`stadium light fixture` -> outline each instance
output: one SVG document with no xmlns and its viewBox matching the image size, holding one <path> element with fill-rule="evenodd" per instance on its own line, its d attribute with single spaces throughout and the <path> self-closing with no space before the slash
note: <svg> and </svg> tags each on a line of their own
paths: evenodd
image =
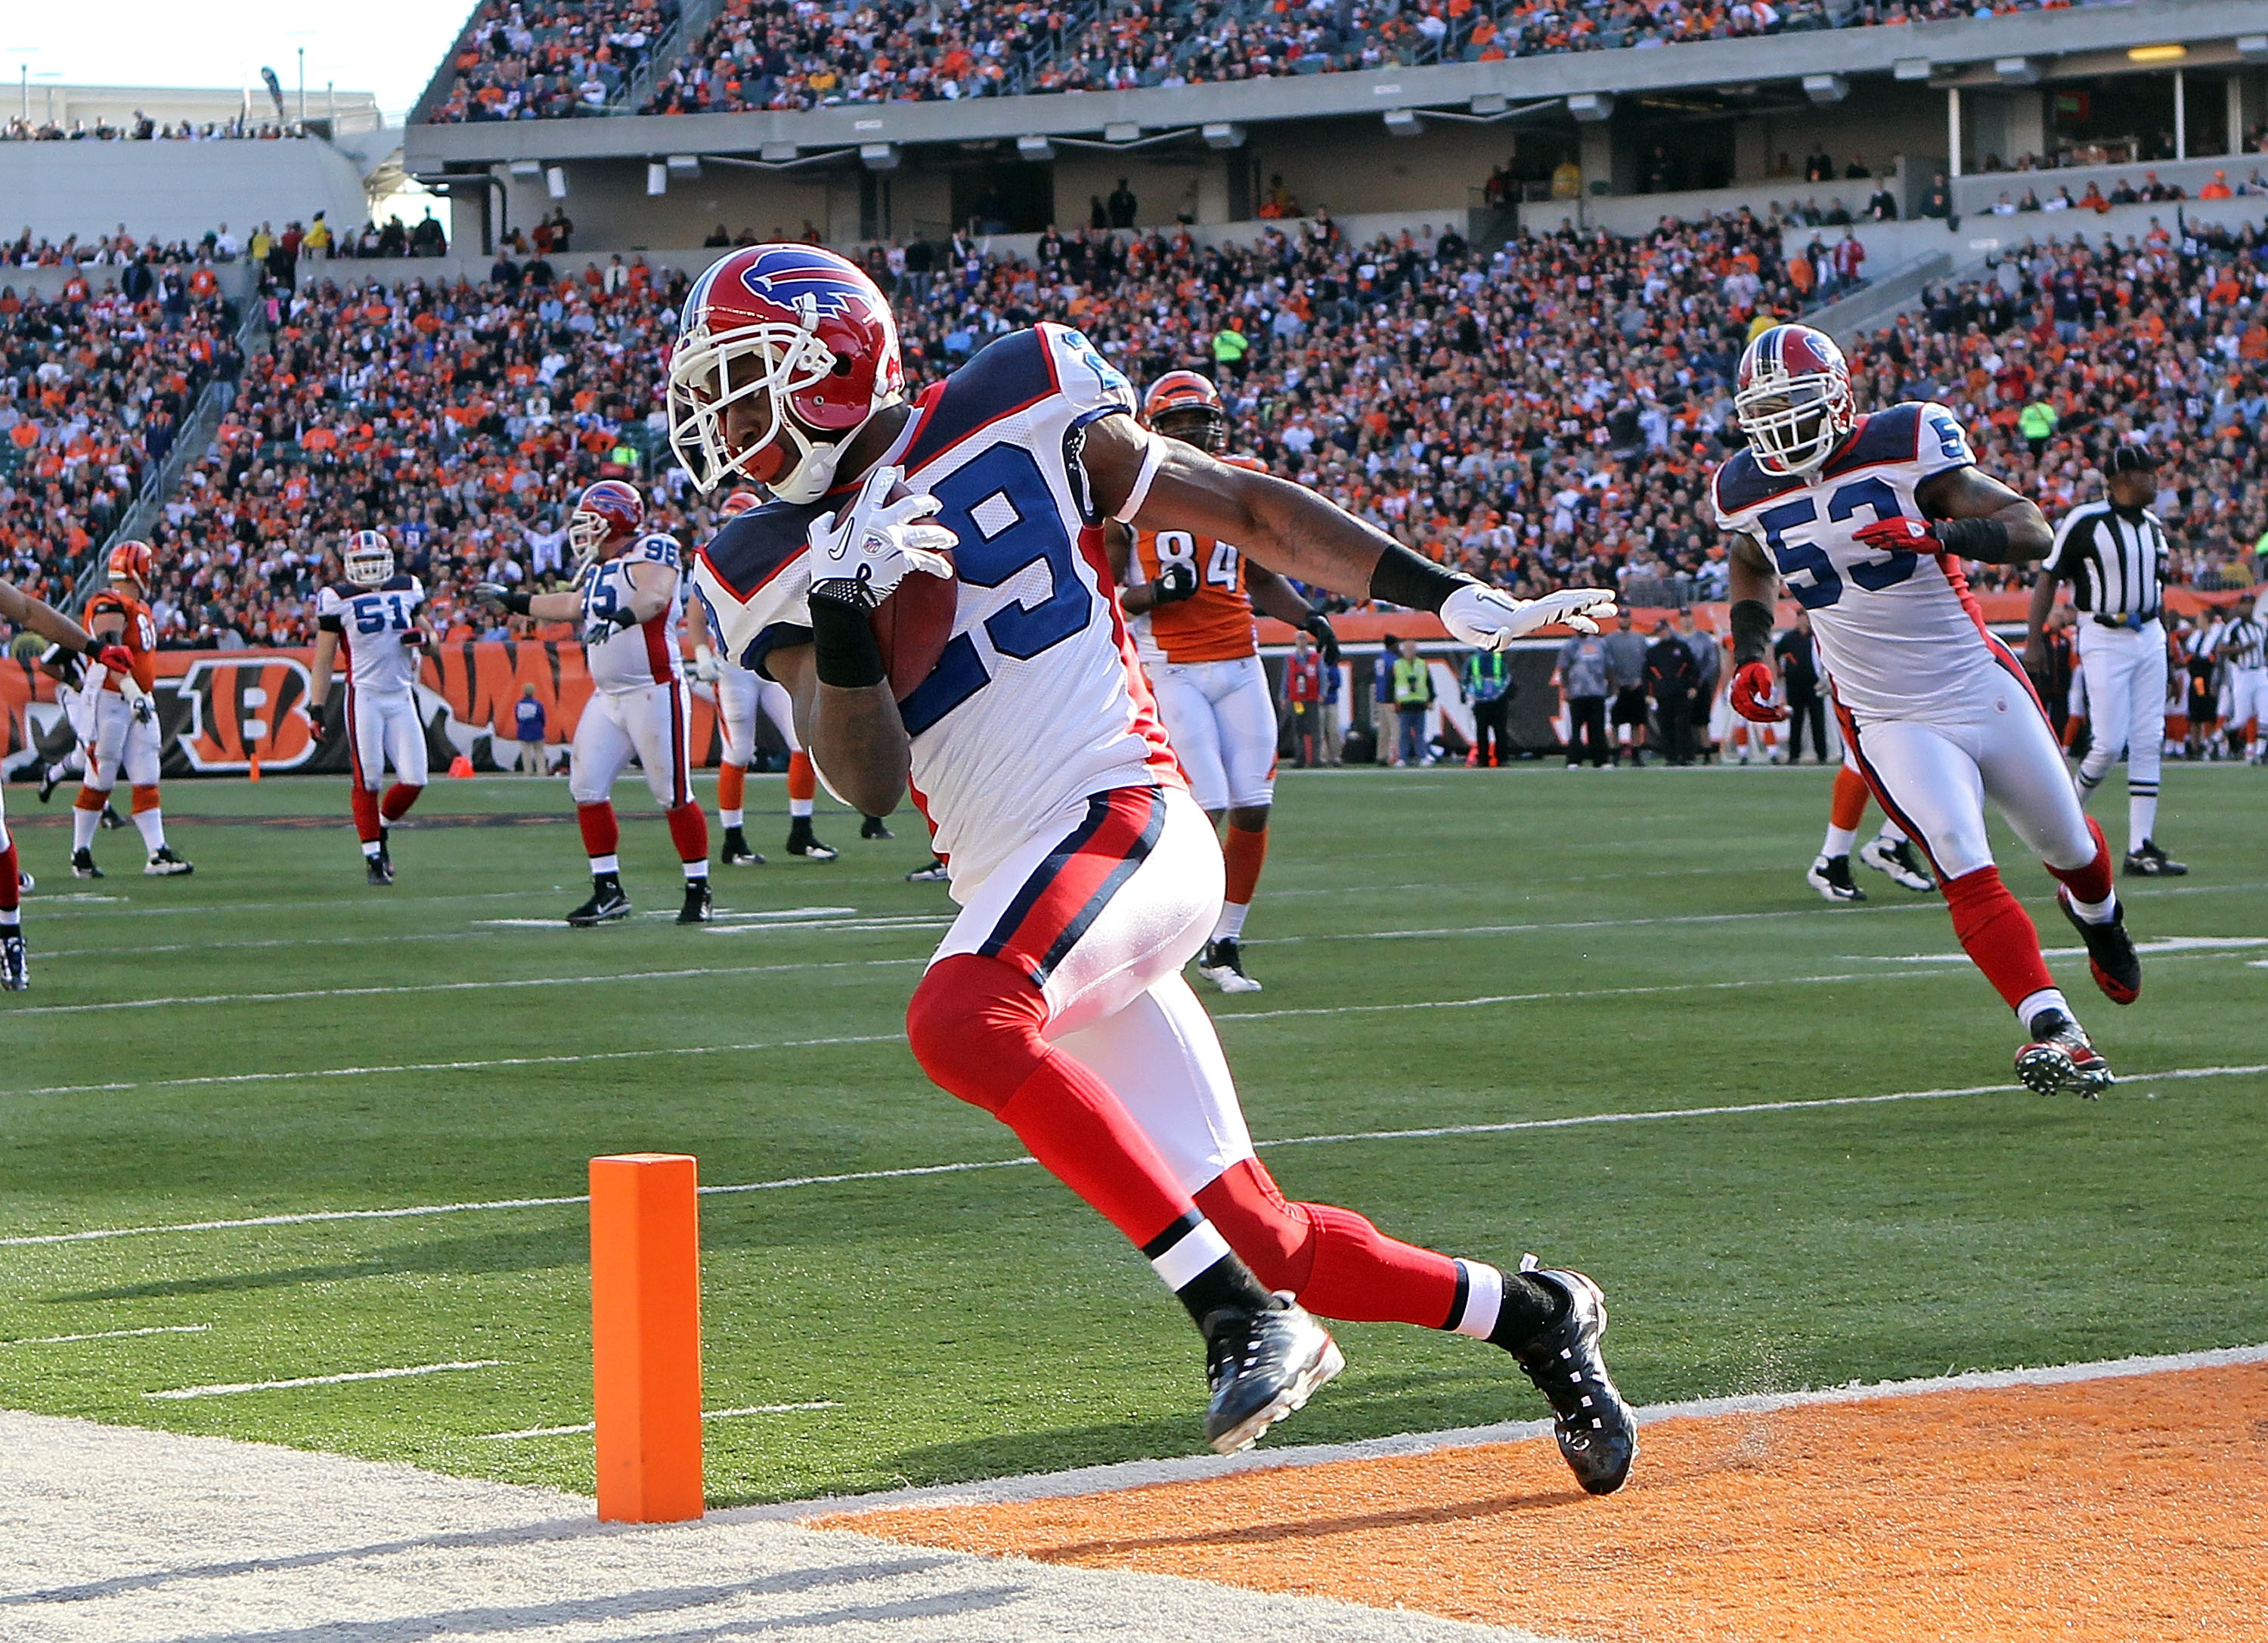
<svg viewBox="0 0 2268 1643">
<path fill-rule="evenodd" d="M 2130 62 L 2139 64 L 2150 64 L 2183 61 L 2188 55 L 2187 46 L 2177 42 L 2139 46 L 2129 48 L 2125 55 Z"/>
<path fill-rule="evenodd" d="M 1924 56 L 1897 59 L 1894 65 L 1894 79 L 1899 82 L 1925 82 L 1931 78 L 1931 62 Z"/>
<path fill-rule="evenodd" d="M 765 163 L 782 164 L 795 160 L 799 155 L 798 145 L 792 142 L 771 141 L 762 144 L 760 157 Z"/>
<path fill-rule="evenodd" d="M 1123 122 L 1107 123 L 1104 129 L 1104 138 L 1107 143 L 1116 144 L 1131 144 L 1138 141 L 1141 136 L 1141 128 L 1138 122 Z"/>
<path fill-rule="evenodd" d="M 861 161 L 867 170 L 878 173 L 894 172 L 900 167 L 901 152 L 895 144 L 883 142 L 862 144 L 858 151 Z"/>
<path fill-rule="evenodd" d="M 1566 99 L 1568 112 L 1577 122 L 1586 123 L 1603 122 L 1610 118 L 1614 110 L 1616 99 L 1612 93 L 1602 92 L 1572 94 Z"/>
<path fill-rule="evenodd" d="M 666 158 L 666 166 L 671 177 L 686 180 L 698 180 L 702 174 L 701 157 L 692 154 L 672 154 Z"/>
<path fill-rule="evenodd" d="M 1469 112 L 1476 116 L 1491 117 L 1504 114 L 1509 107 L 1508 99 L 1505 95 L 1497 93 L 1484 93 L 1474 96 L 1470 100 Z"/>
<path fill-rule="evenodd" d="M 2000 84 L 2007 85 L 2029 85 L 2037 84 L 2041 77 L 2039 66 L 2035 60 L 2025 56 L 2007 56 L 1995 59 L 1993 64 L 1994 74 Z"/>
<path fill-rule="evenodd" d="M 568 181 L 567 173 L 563 166 L 553 165 L 545 169 L 545 177 L 548 196 L 555 201 L 566 199 L 568 192 Z"/>
<path fill-rule="evenodd" d="M 2236 39 L 2235 47 L 2242 60 L 2250 63 L 2258 63 L 2268 60 L 2268 33 L 2241 36 Z"/>
<path fill-rule="evenodd" d="M 1027 162 L 1038 163 L 1051 161 L 1057 158 L 1057 151 L 1052 142 L 1046 136 L 1035 134 L 1019 136 L 1016 145 L 1019 158 Z"/>
<path fill-rule="evenodd" d="M 542 166 L 540 161 L 533 159 L 518 159 L 511 162 L 509 167 L 510 176 L 521 181 L 534 181 L 542 175 Z"/>
<path fill-rule="evenodd" d="M 659 197 L 666 195 L 668 183 L 668 169 L 665 163 L 659 161 L 649 161 L 645 168 L 646 173 L 645 191 L 648 197 Z"/>
<path fill-rule="evenodd" d="M 1383 116 L 1385 127 L 1390 136 L 1399 138 L 1413 137 L 1421 135 L 1425 129 L 1424 122 L 1416 112 L 1409 109 L 1388 110 Z"/>
<path fill-rule="evenodd" d="M 1847 97 L 1849 87 L 1845 77 L 1834 73 L 1815 73 L 1804 76 L 1801 82 L 1803 91 L 1813 104 L 1824 106 L 1840 103 Z"/>
<path fill-rule="evenodd" d="M 1201 128 L 1201 135 L 1208 148 L 1219 151 L 1231 151 L 1242 147 L 1246 139 L 1246 129 L 1241 124 L 1231 122 L 1206 122 Z"/>
</svg>

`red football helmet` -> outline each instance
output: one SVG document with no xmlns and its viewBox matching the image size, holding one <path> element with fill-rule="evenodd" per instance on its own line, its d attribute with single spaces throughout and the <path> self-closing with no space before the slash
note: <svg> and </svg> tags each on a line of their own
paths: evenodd
<svg viewBox="0 0 2268 1643">
<path fill-rule="evenodd" d="M 568 534 L 579 568 L 603 556 L 607 548 L 625 546 L 637 534 L 644 521 L 644 503 L 635 487 L 621 480 L 602 480 L 585 488 L 569 519 Z"/>
<path fill-rule="evenodd" d="M 792 503 L 814 502 L 830 488 L 843 444 L 879 410 L 902 399 L 903 374 L 896 326 L 880 291 L 859 268 L 835 253 L 810 245 L 774 243 L 743 248 L 713 264 L 689 292 L 670 367 L 667 393 L 673 449 L 697 488 L 705 493 L 736 475 Z M 728 413 L 744 401 L 757 414 L 754 429 L 727 431 Z"/>
<path fill-rule="evenodd" d="M 1143 419 L 1154 431 L 1216 453 L 1226 446 L 1227 415 L 1215 385 L 1202 374 L 1189 370 L 1174 370 L 1153 382 L 1144 396 Z"/>
<path fill-rule="evenodd" d="M 107 579 L 112 582 L 132 579 L 145 590 L 150 586 L 153 555 L 150 543 L 136 540 L 130 540 L 120 543 L 112 549 L 107 559 Z"/>
<path fill-rule="evenodd" d="M 1739 363 L 1734 402 L 1741 428 L 1760 467 L 1771 474 L 1807 475 L 1819 468 L 1852 429 L 1857 418 L 1847 365 L 1838 346 L 1824 333 L 1800 324 L 1783 324 L 1762 331 L 1748 345 Z"/>
<path fill-rule="evenodd" d="M 762 499 L 755 492 L 746 490 L 736 490 L 727 496 L 718 510 L 720 518 L 730 519 L 762 505 Z"/>
<path fill-rule="evenodd" d="M 394 558 L 387 538 L 379 531 L 365 529 L 352 533 L 341 556 L 345 580 L 358 586 L 377 587 L 390 580 L 394 571 Z"/>
</svg>

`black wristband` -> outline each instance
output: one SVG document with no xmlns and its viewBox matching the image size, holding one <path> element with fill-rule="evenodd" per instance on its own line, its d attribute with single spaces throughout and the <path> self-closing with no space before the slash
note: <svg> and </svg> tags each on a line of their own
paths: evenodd
<svg viewBox="0 0 2268 1643">
<path fill-rule="evenodd" d="M 1744 600 L 1733 603 L 1729 614 L 1734 665 L 1740 667 L 1769 658 L 1774 629 L 1773 608 L 1760 600 Z"/>
<path fill-rule="evenodd" d="M 1447 570 L 1397 543 L 1382 553 L 1373 572 L 1369 586 L 1371 597 L 1416 610 L 1437 614 L 1447 598 L 1459 586 L 1474 579 Z"/>
<path fill-rule="evenodd" d="M 501 603 L 505 610 L 512 615 L 526 616 L 530 614 L 532 595 L 525 591 L 508 590 L 501 595 Z"/>
<path fill-rule="evenodd" d="M 102 650 L 112 642 L 90 634 L 87 643 L 80 653 L 89 659 L 98 659 Z"/>
<path fill-rule="evenodd" d="M 1934 521 L 1931 529 L 1946 552 L 1962 557 L 1986 563 L 2006 563 L 2009 543 L 2007 523 L 1998 518 L 1966 518 Z"/>
<path fill-rule="evenodd" d="M 887 675 L 880 647 L 865 611 L 838 600 L 816 595 L 809 600 L 816 673 L 821 684 L 852 689 L 865 689 L 882 682 Z"/>
</svg>

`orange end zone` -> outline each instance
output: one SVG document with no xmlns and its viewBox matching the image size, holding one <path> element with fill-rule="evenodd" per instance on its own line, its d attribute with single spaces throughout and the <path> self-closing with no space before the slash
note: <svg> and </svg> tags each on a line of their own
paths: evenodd
<svg viewBox="0 0 2268 1643">
<path fill-rule="evenodd" d="M 1196 1578 L 1620 1643 L 1913 1643 L 1918 1639 L 2073 1639 L 2097 1643 L 2261 1636 L 2268 1611 L 2268 1367 L 2247 1366 L 1998 1390 L 1945 1392 L 1647 1425 L 1633 1481 L 1619 1496 L 1595 1501 L 1577 1492 L 1550 1440 L 1247 1473 L 1194 1483 L 993 1507 L 879 1511 L 814 1520 L 816 1525 L 953 1550 Z"/>
</svg>

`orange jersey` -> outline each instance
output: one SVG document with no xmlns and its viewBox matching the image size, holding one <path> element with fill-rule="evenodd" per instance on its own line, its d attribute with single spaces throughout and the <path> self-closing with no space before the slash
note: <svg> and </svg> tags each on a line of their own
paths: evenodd
<svg viewBox="0 0 2268 1643">
<path fill-rule="evenodd" d="M 125 624 L 116 641 L 133 653 L 133 674 L 144 694 L 154 689 L 154 651 L 158 641 L 152 615 L 147 604 L 111 588 L 96 593 L 88 601 L 84 613 L 85 623 L 92 632 L 94 623 L 106 616 L 117 615 Z M 114 693 L 121 692 L 115 674 L 102 668 L 102 689 Z"/>
<path fill-rule="evenodd" d="M 1146 626 L 1145 658 L 1177 664 L 1239 659 L 1256 653 L 1253 608 L 1246 584 L 1245 564 L 1240 549 L 1190 532 L 1170 530 L 1136 532 L 1135 564 L 1138 583 L 1156 582 L 1166 563 L 1190 564 L 1197 578 L 1197 593 L 1188 600 L 1152 608 L 1143 620 Z M 1263 466 L 1250 457 L 1227 457 L 1228 464 L 1260 472 Z"/>
</svg>

